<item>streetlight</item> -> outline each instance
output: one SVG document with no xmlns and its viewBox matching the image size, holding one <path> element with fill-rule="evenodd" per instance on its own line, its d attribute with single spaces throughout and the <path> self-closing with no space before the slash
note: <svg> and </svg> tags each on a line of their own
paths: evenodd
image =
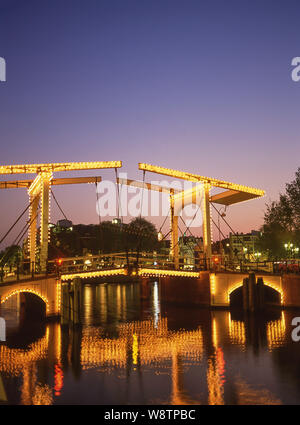
<svg viewBox="0 0 300 425">
<path fill-rule="evenodd" d="M 157 235 L 158 241 L 162 241 L 163 239 L 163 235 L 161 231 L 159 231 Z"/>
<path fill-rule="evenodd" d="M 296 258 L 296 254 L 297 256 L 299 252 L 299 247 L 295 247 L 293 251 L 294 251 L 294 255 Z"/>
<path fill-rule="evenodd" d="M 294 253 L 296 249 L 297 249 L 296 247 L 293 251 L 293 245 L 294 247 L 293 243 L 292 243 L 288 242 L 290 243 L 285 243 L 284 246 L 287 252 L 287 255 L 290 255 L 294 250 Z M 297 251 L 298 253 L 299 248 Z"/>
</svg>

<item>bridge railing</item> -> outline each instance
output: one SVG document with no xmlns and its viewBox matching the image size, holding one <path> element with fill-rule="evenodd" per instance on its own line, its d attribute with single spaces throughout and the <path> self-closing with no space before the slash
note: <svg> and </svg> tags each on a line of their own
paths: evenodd
<svg viewBox="0 0 300 425">
<path fill-rule="evenodd" d="M 171 258 L 165 255 L 148 253 L 142 253 L 130 252 L 129 254 L 123 253 L 106 254 L 90 256 L 67 258 L 56 260 L 52 260 L 48 262 L 46 271 L 42 272 L 33 264 L 28 261 L 24 261 L 19 265 L 5 269 L 0 269 L 0 282 L 4 283 L 51 275 L 59 275 L 61 274 L 122 268 L 129 268 L 133 270 L 140 267 L 156 269 L 175 270 L 174 263 Z M 180 257 L 179 262 L 179 270 L 190 271 L 199 271 L 208 270 L 214 272 L 226 272 L 237 273 L 260 272 L 274 274 L 293 273 L 300 274 L 300 260 L 260 261 L 253 262 L 245 261 L 229 261 L 223 258 L 215 257 L 211 259 L 193 259 L 184 257 Z"/>
<path fill-rule="evenodd" d="M 29 261 L 30 260 L 25 260 L 14 266 L 0 268 L 0 283 L 19 282 L 17 281 L 28 280 L 43 277 L 52 276 L 57 274 L 57 270 L 54 268 L 47 265 L 46 270 L 42 271 L 38 269 L 40 268 L 36 264 Z"/>
<path fill-rule="evenodd" d="M 257 261 L 253 262 L 245 261 L 232 261 L 216 262 L 211 259 L 209 266 L 209 270 L 220 271 L 235 272 L 239 273 L 244 272 L 246 273 L 251 271 L 256 272 L 256 271 L 261 272 L 273 274 L 277 274 L 290 273 L 300 274 L 300 260 L 290 260 L 268 261 Z"/>
</svg>

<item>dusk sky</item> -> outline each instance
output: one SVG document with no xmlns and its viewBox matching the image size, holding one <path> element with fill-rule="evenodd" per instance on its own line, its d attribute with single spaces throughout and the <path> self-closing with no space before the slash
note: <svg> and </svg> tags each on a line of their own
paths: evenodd
<svg viewBox="0 0 300 425">
<path fill-rule="evenodd" d="M 266 197 L 228 208 L 227 218 L 236 231 L 246 232 L 261 227 L 266 202 L 276 199 L 299 166 L 300 148 L 299 138 L 300 84 L 291 80 L 291 59 L 300 55 L 300 1 L 252 0 L 247 1 L 105 0 L 0 0 L 0 54 L 7 62 L 7 82 L 0 82 L 0 117 L 1 165 L 32 163 L 121 160 L 129 178 L 143 179 L 137 162 L 145 162 L 261 188 L 266 191 Z M 53 189 L 67 215 L 75 223 L 97 223 L 95 187 L 91 184 Z M 24 189 L 0 190 L 1 219 L 0 238 L 29 201 Z M 114 170 L 76 173 L 83 176 L 94 175 L 114 179 Z M 53 202 L 51 222 L 62 217 Z M 1 180 L 23 178 L 29 176 L 0 176 Z M 146 180 L 159 180 L 159 176 L 147 174 Z"/>
</svg>

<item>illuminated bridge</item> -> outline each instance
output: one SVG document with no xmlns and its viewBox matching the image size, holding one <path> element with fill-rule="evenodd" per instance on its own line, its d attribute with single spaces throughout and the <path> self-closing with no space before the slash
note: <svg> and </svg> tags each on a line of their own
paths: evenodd
<svg viewBox="0 0 300 425">
<path fill-rule="evenodd" d="M 239 293 L 241 297 L 245 287 L 251 284 L 251 278 L 255 291 L 259 286 L 259 282 L 263 281 L 263 286 L 268 289 L 279 306 L 285 307 L 292 306 L 300 306 L 299 285 L 299 279 L 294 275 L 275 275 L 257 272 L 255 276 L 244 273 L 197 271 L 167 270 L 143 267 L 133 270 L 130 276 L 127 268 L 118 267 L 113 269 L 93 270 L 84 270 L 80 272 L 63 273 L 59 276 L 47 276 L 13 282 L 4 283 L 0 285 L 0 301 L 2 305 L 13 296 L 19 296 L 21 301 L 31 304 L 31 300 L 38 298 L 44 306 L 46 317 L 63 315 L 64 310 L 77 310 L 76 301 L 80 306 L 81 288 L 84 283 L 115 282 L 121 282 L 125 283 L 135 281 L 139 284 L 140 299 L 146 301 L 151 297 L 151 286 L 154 281 L 159 282 L 160 294 L 160 301 L 186 305 L 221 307 L 229 307 L 234 299 Z M 244 307 L 242 297 L 240 299 L 240 307 Z M 78 301 L 75 294 L 78 287 Z"/>
<path fill-rule="evenodd" d="M 29 219 L 23 235 L 28 231 L 28 244 L 32 277 L 20 276 L 5 279 L 0 285 L 0 300 L 2 304 L 15 294 L 32 301 L 36 296 L 44 303 L 46 316 L 60 315 L 69 310 L 76 311 L 80 301 L 82 283 L 92 280 L 120 279 L 124 282 L 135 279 L 139 280 L 141 299 L 145 300 L 149 298 L 151 281 L 160 280 L 161 301 L 198 305 L 228 307 L 239 291 L 244 293 L 239 304 L 248 309 L 255 309 L 257 303 L 261 306 L 264 291 L 267 287 L 277 295 L 277 304 L 284 306 L 300 306 L 300 294 L 298 290 L 299 279 L 292 275 L 275 275 L 258 270 L 250 276 L 251 268 L 245 272 L 235 269 L 216 268 L 212 261 L 212 246 L 211 230 L 212 226 L 211 207 L 215 208 L 214 204 L 227 206 L 264 196 L 264 191 L 258 189 L 183 171 L 174 170 L 140 162 L 139 168 L 143 173 L 143 181 L 126 180 L 117 178 L 117 169 L 123 166 L 121 161 L 90 162 L 12 165 L 0 166 L 0 175 L 35 174 L 33 179 L 0 181 L 0 189 L 24 188 L 28 191 L 29 203 L 25 210 L 0 241 L 2 242 L 27 210 L 29 210 Z M 47 275 L 49 234 L 51 186 L 55 185 L 68 184 L 97 183 L 101 181 L 101 177 L 54 178 L 54 173 L 95 169 L 114 169 L 116 174 L 116 185 L 127 185 L 169 194 L 170 212 L 170 253 L 168 257 L 152 258 L 141 255 L 136 263 L 129 255 L 107 254 L 113 261 L 103 260 L 103 256 L 90 256 L 78 262 L 79 258 L 62 258 L 60 264 L 53 264 L 58 267 L 55 275 Z M 183 207 L 189 204 L 196 204 L 202 211 L 203 223 L 202 227 L 203 241 L 203 264 L 197 269 L 180 269 L 178 226 L 178 220 Z M 159 174 L 191 182 L 195 185 L 189 190 L 182 191 L 145 182 L 145 172 Z M 37 216 L 40 207 L 40 232 L 39 255 L 37 255 Z M 211 194 L 211 188 L 216 188 L 219 193 Z"/>
</svg>

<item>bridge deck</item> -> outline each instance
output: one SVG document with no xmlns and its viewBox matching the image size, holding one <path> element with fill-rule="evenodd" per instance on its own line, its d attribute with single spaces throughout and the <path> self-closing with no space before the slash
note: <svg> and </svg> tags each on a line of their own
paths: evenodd
<svg viewBox="0 0 300 425">
<path fill-rule="evenodd" d="M 141 268 L 136 271 L 129 273 L 126 268 L 116 268 L 112 269 L 102 270 L 87 271 L 83 271 L 64 274 L 61 275 L 61 281 L 71 280 L 77 277 L 85 279 L 90 278 L 104 277 L 113 276 L 129 276 L 152 277 L 164 277 L 168 276 L 181 277 L 186 277 L 197 278 L 200 276 L 200 272 L 174 270 L 149 268 Z"/>
</svg>

